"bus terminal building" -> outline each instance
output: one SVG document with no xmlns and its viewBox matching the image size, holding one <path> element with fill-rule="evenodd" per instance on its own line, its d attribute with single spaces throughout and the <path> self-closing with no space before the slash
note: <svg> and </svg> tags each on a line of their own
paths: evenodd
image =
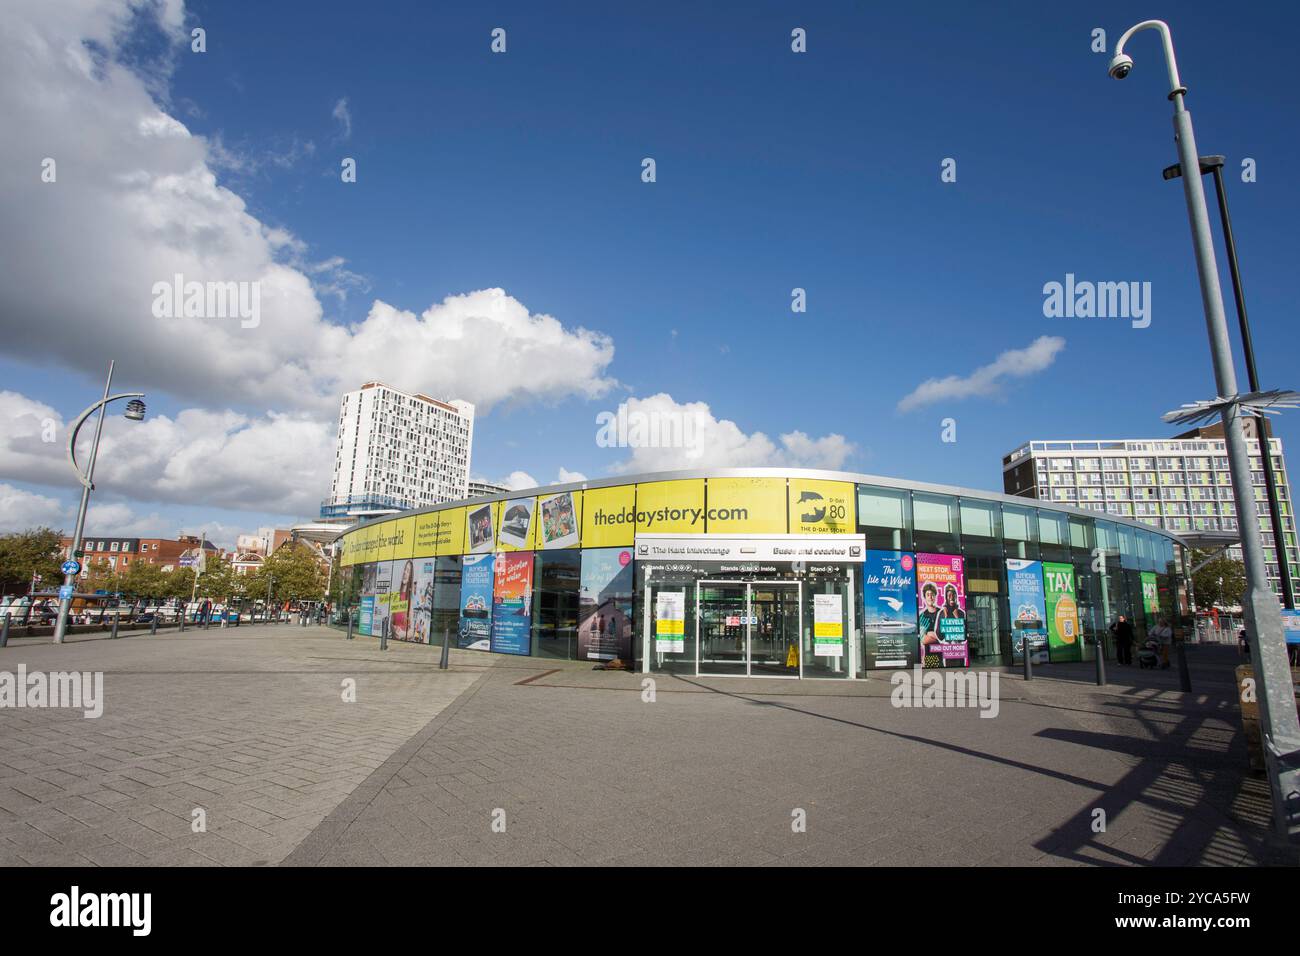
<svg viewBox="0 0 1300 956">
<path fill-rule="evenodd" d="M 1018 663 L 1026 646 L 1036 661 L 1090 661 L 1118 614 L 1133 620 L 1140 641 L 1159 616 L 1175 617 L 1186 610 L 1185 549 L 1174 533 L 1053 503 L 986 492 L 844 473 L 793 469 L 748 468 L 662 473 L 510 492 L 378 518 L 349 528 L 339 537 L 340 594 L 360 632 L 394 639 L 553 659 L 613 662 L 650 673 L 787 678 L 855 679 L 873 670 L 916 666 L 936 668 Z"/>
</svg>

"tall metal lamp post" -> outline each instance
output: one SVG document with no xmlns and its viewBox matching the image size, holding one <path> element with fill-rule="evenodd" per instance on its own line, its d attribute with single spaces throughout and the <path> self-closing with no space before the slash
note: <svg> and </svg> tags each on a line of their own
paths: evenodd
<svg viewBox="0 0 1300 956">
<path fill-rule="evenodd" d="M 1280 405 L 1290 399 L 1290 393 L 1239 394 L 1201 176 L 1185 174 L 1182 178 L 1218 394 L 1214 401 L 1198 404 L 1193 415 L 1219 414 L 1223 423 L 1247 580 L 1243 603 L 1252 649 L 1264 751 L 1277 831 L 1292 839 L 1300 838 L 1300 726 L 1284 641 L 1279 603 L 1268 583 L 1241 415 L 1258 413 L 1262 407 Z M 1120 37 L 1108 69 L 1111 77 L 1124 80 L 1134 63 L 1122 50 L 1132 35 L 1153 28 L 1161 35 L 1169 78 L 1175 136 L 1180 163 L 1184 170 L 1200 169 L 1191 118 L 1183 103 L 1186 90 L 1179 77 L 1169 27 L 1161 20 L 1147 20 L 1134 25 Z M 1166 414 L 1166 421 L 1188 421 L 1188 411 Z"/>
<path fill-rule="evenodd" d="M 118 400 L 129 399 L 124 416 L 129 420 L 138 422 L 144 419 L 146 410 L 143 393 L 124 393 L 110 395 L 114 364 L 111 360 L 102 399 L 84 410 L 71 428 L 68 445 L 69 460 L 82 486 L 80 504 L 70 551 L 71 562 L 78 568 L 64 575 L 64 584 L 60 592 L 59 608 L 53 639 L 54 643 L 63 643 L 75 584 L 79 570 L 82 539 L 89 497 L 94 488 L 93 479 L 99 444 L 103 427 L 106 405 Z M 92 447 L 85 471 L 78 465 L 76 458 L 76 442 L 80 428 L 97 409 L 99 413 L 96 425 Z"/>
</svg>

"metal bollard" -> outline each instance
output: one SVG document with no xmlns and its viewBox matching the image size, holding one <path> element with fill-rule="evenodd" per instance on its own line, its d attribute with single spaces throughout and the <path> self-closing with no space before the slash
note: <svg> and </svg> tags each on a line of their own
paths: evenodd
<svg viewBox="0 0 1300 956">
<path fill-rule="evenodd" d="M 386 651 L 387 649 L 389 626 L 389 620 L 385 618 L 381 632 L 380 645 L 380 649 Z"/>
<path fill-rule="evenodd" d="M 111 633 L 111 639 L 117 639 L 119 627 L 120 615 L 114 615 Z"/>
<path fill-rule="evenodd" d="M 186 628 L 185 612 L 182 608 L 178 614 L 179 626 L 179 631 L 184 632 Z"/>
<path fill-rule="evenodd" d="M 349 613 L 347 623 L 347 640 L 353 640 L 353 630 L 354 628 L 353 617 L 351 613 Z"/>
<path fill-rule="evenodd" d="M 157 614 L 155 614 L 151 621 L 150 633 L 152 637 L 157 634 L 158 620 Z"/>
<path fill-rule="evenodd" d="M 449 629 L 444 627 L 444 638 L 442 646 L 439 668 L 444 670 L 448 668 L 449 660 Z"/>
<path fill-rule="evenodd" d="M 1022 638 L 1022 652 L 1023 678 L 1026 682 L 1032 679 L 1032 654 L 1031 643 L 1027 635 Z"/>
<path fill-rule="evenodd" d="M 1189 668 L 1186 653 L 1185 643 L 1180 640 L 1175 642 L 1175 652 L 1179 674 L 1181 691 L 1189 694 L 1192 690 Z"/>
<path fill-rule="evenodd" d="M 3 616 L 3 622 L 0 626 L 0 647 L 6 647 L 9 638 L 10 622 L 10 615 L 6 612 Z"/>
<path fill-rule="evenodd" d="M 1097 686 L 1105 686 L 1107 682 L 1106 672 L 1104 658 L 1104 639 L 1099 635 L 1095 646 L 1096 674 L 1096 682 Z"/>
<path fill-rule="evenodd" d="M 202 629 L 205 630 L 209 629 L 210 625 L 210 620 L 211 618 L 210 614 L 204 614 L 202 621 Z"/>
</svg>

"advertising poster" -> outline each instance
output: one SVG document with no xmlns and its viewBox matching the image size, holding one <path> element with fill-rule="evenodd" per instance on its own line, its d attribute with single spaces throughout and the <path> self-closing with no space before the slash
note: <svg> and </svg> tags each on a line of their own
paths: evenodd
<svg viewBox="0 0 1300 956">
<path fill-rule="evenodd" d="M 501 513 L 498 534 L 498 548 L 509 550 L 518 550 L 531 549 L 533 545 L 533 522 L 536 499 L 531 497 L 505 501 L 500 504 Z"/>
<path fill-rule="evenodd" d="M 587 489 L 583 495 L 581 521 L 581 542 L 583 548 L 618 547 L 629 547 L 633 544 L 636 524 L 636 486 L 626 485 L 595 489 Z"/>
<path fill-rule="evenodd" d="M 1081 661 L 1078 612 L 1075 591 L 1073 568 L 1070 564 L 1050 562 L 1044 562 L 1042 566 L 1043 574 L 1050 660 L 1055 661 Z"/>
<path fill-rule="evenodd" d="M 491 619 L 494 588 L 494 554 L 466 555 L 462 563 L 460 609 L 457 647 L 480 650 L 491 650 Z"/>
<path fill-rule="evenodd" d="M 813 640 L 814 656 L 825 657 L 843 657 L 843 636 L 843 596 L 839 594 L 814 594 L 814 623 Z"/>
<path fill-rule="evenodd" d="M 588 549 L 583 552 L 580 575 L 578 641 L 578 658 L 584 660 L 632 660 L 632 612 L 634 581 L 634 567 L 631 549 L 612 548 L 608 549 Z"/>
<path fill-rule="evenodd" d="M 531 553 L 502 553 L 495 557 L 494 577 L 495 581 L 491 625 L 490 648 L 493 652 L 523 655 L 530 654 L 530 639 L 533 557 Z"/>
<path fill-rule="evenodd" d="M 411 606 L 408 612 L 406 631 L 406 640 L 419 643 L 431 644 L 430 631 L 434 601 L 436 559 L 430 558 L 413 560 L 414 570 L 411 591 Z"/>
<path fill-rule="evenodd" d="M 864 668 L 909 667 L 916 663 L 917 633 L 917 596 L 915 555 L 900 551 L 867 549 L 865 556 L 863 575 L 863 626 L 865 653 Z"/>
<path fill-rule="evenodd" d="M 853 483 L 818 479 L 790 479 L 788 489 L 788 521 L 790 534 L 850 534 L 856 531 L 856 487 Z"/>
<path fill-rule="evenodd" d="M 390 592 L 394 586 L 393 577 L 393 562 L 376 562 L 375 594 L 372 617 L 371 632 L 372 636 L 380 636 L 383 632 L 384 623 L 389 620 L 390 612 Z"/>
<path fill-rule="evenodd" d="M 1154 626 L 1160 611 L 1159 593 L 1156 573 L 1143 570 L 1140 575 L 1143 606 L 1148 627 Z"/>
<path fill-rule="evenodd" d="M 1048 640 L 1046 606 L 1041 563 L 1033 560 L 1006 559 L 1009 604 L 1012 628 L 1013 661 L 1023 663 L 1023 648 L 1028 640 L 1032 663 L 1046 663 L 1048 659 Z"/>
<path fill-rule="evenodd" d="M 579 527 L 578 508 L 580 504 L 581 492 L 564 492 L 558 494 L 538 497 L 539 522 L 537 533 L 537 547 L 544 550 L 574 547 L 579 544 Z"/>
<path fill-rule="evenodd" d="M 684 653 L 685 591 L 658 591 L 655 596 L 655 621 L 656 651 L 666 653 Z"/>
<path fill-rule="evenodd" d="M 707 483 L 707 496 L 706 531 L 711 534 L 733 533 L 784 534 L 787 530 L 786 480 L 782 479 L 752 478 L 710 478 Z"/>
<path fill-rule="evenodd" d="M 394 639 L 404 641 L 414 640 L 409 633 L 413 617 L 412 610 L 415 596 L 414 592 L 415 562 L 410 559 L 400 559 L 393 562 L 393 580 L 389 603 L 390 623 L 390 636 Z"/>
<path fill-rule="evenodd" d="M 694 534 L 703 533 L 705 529 L 705 483 L 703 479 L 678 480 L 641 483 L 636 488 L 636 510 L 635 533 L 663 533 Z"/>
<path fill-rule="evenodd" d="M 923 667 L 943 667 L 969 664 L 969 657 L 966 630 L 964 575 L 964 558 L 953 555 L 918 553 L 916 559 L 918 595 L 919 599 L 918 627 Z"/>
<path fill-rule="evenodd" d="M 468 553 L 487 553 L 494 550 L 495 542 L 493 511 L 492 502 L 477 506 L 467 506 L 466 511 L 466 549 Z"/>
<path fill-rule="evenodd" d="M 375 599 L 374 595 L 363 595 L 360 599 L 358 610 L 358 615 L 356 627 L 358 633 L 365 636 L 372 636 L 372 627 Z"/>
</svg>

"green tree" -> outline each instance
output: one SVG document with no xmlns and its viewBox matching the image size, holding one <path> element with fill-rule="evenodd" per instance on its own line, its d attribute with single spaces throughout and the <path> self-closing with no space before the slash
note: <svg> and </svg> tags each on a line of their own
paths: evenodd
<svg viewBox="0 0 1300 956">
<path fill-rule="evenodd" d="M 45 527 L 0 536 L 0 589 L 5 593 L 26 593 L 34 573 L 42 577 L 41 588 L 54 587 L 63 581 L 60 571 L 62 533 Z"/>
<path fill-rule="evenodd" d="M 164 596 L 170 598 L 176 598 L 186 602 L 190 600 L 195 578 L 193 569 L 186 567 L 181 567 L 167 573 Z"/>
<path fill-rule="evenodd" d="M 122 591 L 143 599 L 156 599 L 168 595 L 169 574 L 156 565 L 136 559 L 119 577 L 119 586 Z"/>
<path fill-rule="evenodd" d="M 1190 566 L 1195 567 L 1202 562 L 1207 562 L 1192 574 L 1197 607 L 1206 610 L 1214 606 L 1226 607 L 1240 605 L 1246 589 L 1246 578 L 1243 562 L 1227 557 L 1225 552 L 1207 561 L 1210 552 L 1193 549 Z"/>
<path fill-rule="evenodd" d="M 268 581 L 272 582 L 272 600 L 277 603 L 289 600 L 321 600 L 324 594 L 326 577 L 318 562 L 315 551 L 306 545 L 294 544 L 285 544 L 269 557 L 258 570 L 248 576 L 247 587 L 248 596 L 255 599 L 264 599 L 267 593 Z"/>
<path fill-rule="evenodd" d="M 204 570 L 198 575 L 197 596 L 217 602 L 225 602 L 230 598 L 236 587 L 235 575 L 229 561 L 219 556 L 211 556 L 206 559 Z"/>
</svg>

